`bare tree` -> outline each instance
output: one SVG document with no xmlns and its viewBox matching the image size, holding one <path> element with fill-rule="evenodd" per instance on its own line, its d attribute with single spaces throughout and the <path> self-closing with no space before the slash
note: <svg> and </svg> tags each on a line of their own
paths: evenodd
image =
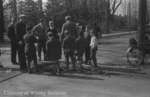
<svg viewBox="0 0 150 97">
<path fill-rule="evenodd" d="M 114 15 L 119 7 L 122 3 L 122 0 L 110 0 L 110 9 L 111 13 L 110 11 L 111 15 Z"/>
<path fill-rule="evenodd" d="M 122 0 L 106 0 L 105 4 L 106 6 L 106 33 L 109 33 L 110 29 L 109 31 L 110 27 L 110 21 L 113 21 L 114 20 L 114 16 L 119 7 L 122 3 Z"/>
</svg>

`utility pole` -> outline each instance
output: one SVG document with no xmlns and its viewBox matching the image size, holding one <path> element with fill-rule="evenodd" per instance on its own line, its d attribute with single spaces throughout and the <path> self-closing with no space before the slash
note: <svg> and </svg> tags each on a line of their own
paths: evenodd
<svg viewBox="0 0 150 97">
<path fill-rule="evenodd" d="M 3 41 L 4 39 L 4 16 L 3 9 L 4 11 L 3 6 L 3 0 L 0 0 L 0 41 Z"/>
<path fill-rule="evenodd" d="M 144 39 L 145 35 L 146 18 L 146 13 L 147 5 L 146 7 L 147 3 L 146 5 L 146 0 L 139 0 L 139 25 L 138 38 L 138 45 L 143 52 Z"/>
</svg>

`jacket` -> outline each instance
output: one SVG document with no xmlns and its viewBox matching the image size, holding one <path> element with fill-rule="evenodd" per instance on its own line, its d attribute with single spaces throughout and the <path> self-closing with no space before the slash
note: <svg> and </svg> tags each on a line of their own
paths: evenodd
<svg viewBox="0 0 150 97">
<path fill-rule="evenodd" d="M 48 38 L 46 45 L 46 56 L 47 60 L 57 60 L 61 58 L 61 45 L 60 41 L 53 37 L 49 39 Z"/>
</svg>

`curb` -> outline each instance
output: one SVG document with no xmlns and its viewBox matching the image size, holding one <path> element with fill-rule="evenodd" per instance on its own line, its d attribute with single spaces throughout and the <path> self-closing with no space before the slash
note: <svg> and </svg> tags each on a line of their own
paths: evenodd
<svg viewBox="0 0 150 97">
<path fill-rule="evenodd" d="M 131 73 L 144 74 L 146 73 L 142 71 L 138 68 L 128 67 L 114 66 L 109 66 L 105 65 L 107 66 L 101 66 L 99 67 L 103 70 L 109 71 L 113 71 L 117 72 L 115 71 L 120 72 Z"/>
<path fill-rule="evenodd" d="M 13 75 L 7 77 L 0 80 L 0 83 L 2 83 L 9 80 L 14 78 L 23 74 L 24 73 L 19 72 L 15 74 L 11 74 Z"/>
<path fill-rule="evenodd" d="M 104 34 L 103 33 L 102 38 L 115 37 L 121 36 L 124 35 L 128 35 L 135 34 L 137 32 L 135 31 L 130 31 L 128 32 L 118 33 L 108 34 Z"/>
</svg>

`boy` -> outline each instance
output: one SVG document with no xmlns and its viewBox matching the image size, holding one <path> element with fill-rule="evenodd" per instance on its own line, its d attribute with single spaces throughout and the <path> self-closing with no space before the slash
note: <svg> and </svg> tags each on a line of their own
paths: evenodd
<svg viewBox="0 0 150 97">
<path fill-rule="evenodd" d="M 84 39 L 82 31 L 80 31 L 78 36 L 76 40 L 75 41 L 76 46 L 75 44 L 76 48 L 77 61 L 81 62 L 80 67 L 83 61 L 83 55 L 85 51 L 85 39 Z"/>
<path fill-rule="evenodd" d="M 67 66 L 67 70 L 69 70 L 69 58 L 70 58 L 73 65 L 73 69 L 75 70 L 76 69 L 75 64 L 74 52 L 75 50 L 75 40 L 73 36 L 71 36 L 71 34 L 66 30 L 64 34 L 65 34 L 65 37 L 63 41 L 63 48 L 66 61 Z"/>
<path fill-rule="evenodd" d="M 44 55 L 44 59 L 45 61 L 46 51 L 46 46 L 45 48 L 46 44 L 47 36 L 45 22 L 46 22 L 45 19 L 41 19 L 40 22 L 41 23 L 39 23 L 33 27 L 32 31 L 34 34 L 34 36 L 35 34 L 37 38 L 38 37 L 37 45 L 38 44 L 37 46 L 38 48 L 37 52 L 38 50 L 38 57 L 40 62 L 42 59 L 42 52 Z"/>
<path fill-rule="evenodd" d="M 35 44 L 37 41 L 37 40 L 31 31 L 31 29 L 33 28 L 29 27 L 27 28 L 27 32 L 24 37 L 25 45 L 25 53 L 27 60 L 27 69 L 30 74 L 32 71 L 31 64 L 32 60 L 34 63 L 34 67 L 37 71 L 37 60 L 36 49 Z"/>
<path fill-rule="evenodd" d="M 90 45 L 91 53 L 91 60 L 93 63 L 95 67 L 97 67 L 97 63 L 96 54 L 98 46 L 98 40 L 95 33 L 94 34 L 93 28 L 91 31 L 90 29 L 91 39 Z"/>
<path fill-rule="evenodd" d="M 58 40 L 56 36 L 55 38 L 55 36 L 52 32 L 48 32 L 48 39 L 46 43 L 46 60 L 48 61 L 52 61 L 56 62 L 57 67 L 55 68 L 57 68 L 56 72 L 59 73 L 60 73 L 60 69 L 58 61 L 61 57 L 61 44 L 59 40 Z"/>
<path fill-rule="evenodd" d="M 91 38 L 89 30 L 90 29 L 90 25 L 87 25 L 84 33 L 85 43 L 85 64 L 90 64 L 90 44 Z"/>
</svg>

